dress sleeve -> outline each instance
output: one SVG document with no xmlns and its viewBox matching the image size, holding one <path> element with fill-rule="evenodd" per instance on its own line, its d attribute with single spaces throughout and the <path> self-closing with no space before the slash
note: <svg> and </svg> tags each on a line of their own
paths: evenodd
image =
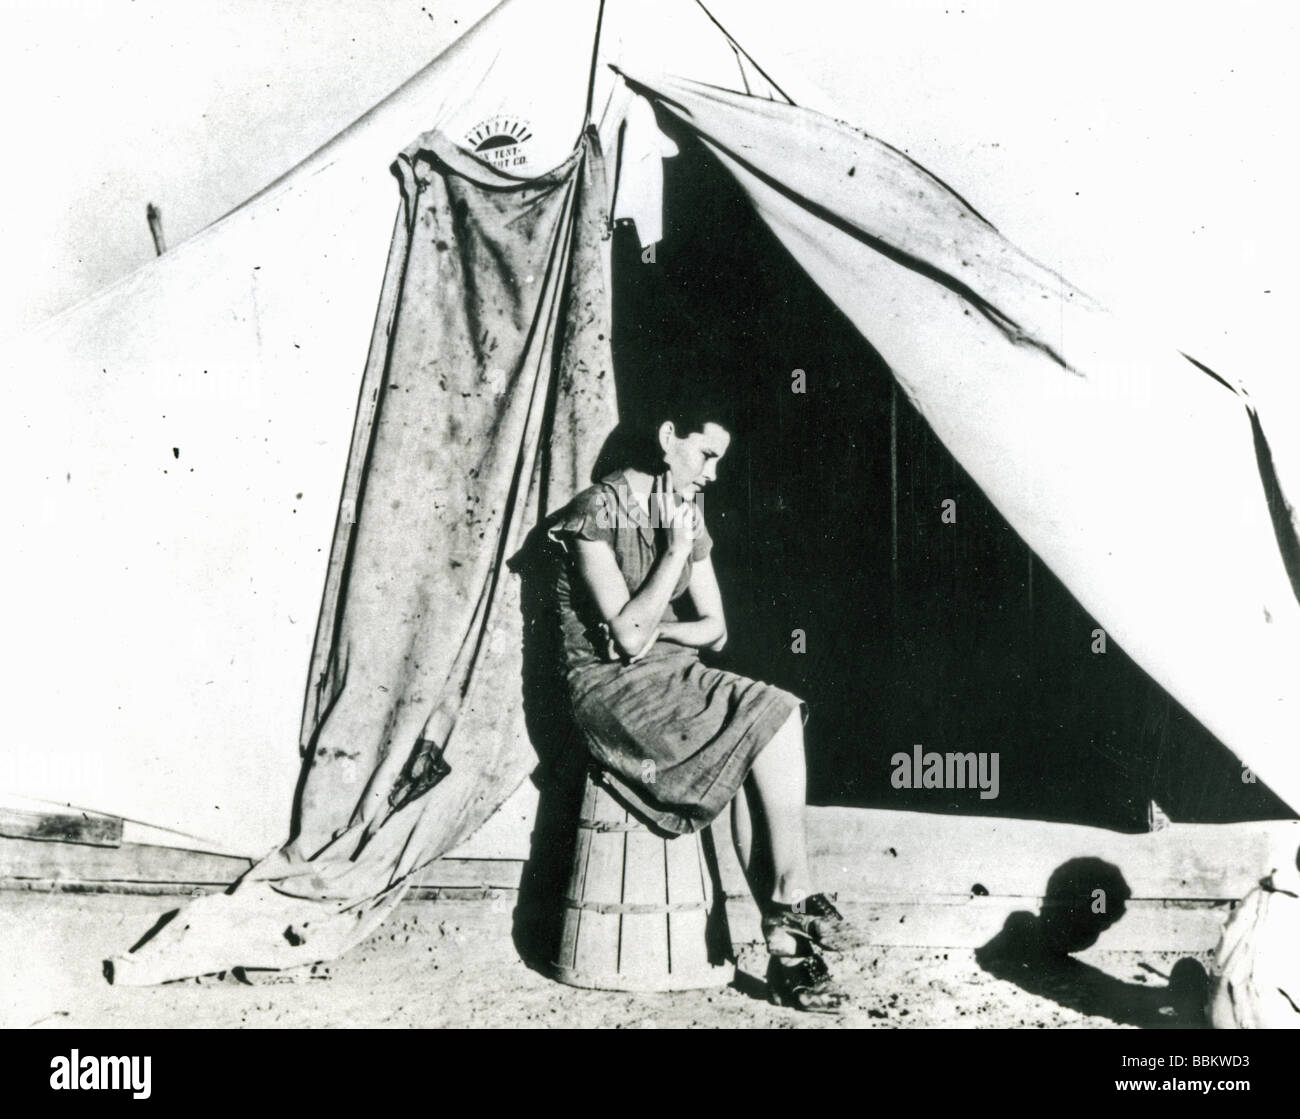
<svg viewBox="0 0 1300 1119">
<path fill-rule="evenodd" d="M 581 493 L 556 515 L 546 533 L 549 539 L 567 547 L 569 541 L 575 537 L 590 541 L 603 541 L 612 547 L 614 540 L 614 521 L 608 496 L 604 488 L 598 486 Z"/>
</svg>

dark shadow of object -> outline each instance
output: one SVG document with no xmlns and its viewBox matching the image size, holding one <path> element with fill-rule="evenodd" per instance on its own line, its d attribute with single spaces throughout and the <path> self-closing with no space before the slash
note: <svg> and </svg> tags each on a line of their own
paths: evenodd
<svg viewBox="0 0 1300 1119">
<path fill-rule="evenodd" d="M 598 454 L 589 479 L 593 484 L 600 481 L 608 475 L 628 465 L 635 458 L 636 441 L 629 422 L 625 421 L 619 423 L 606 438 Z"/>
<path fill-rule="evenodd" d="M 512 940 L 526 966 L 548 973 L 557 948 L 573 856 L 587 754 L 580 732 L 572 720 L 563 669 L 564 661 L 554 589 L 558 563 L 563 561 L 546 537 L 549 518 L 533 530 L 508 565 L 521 579 L 521 609 L 523 617 L 523 704 L 527 731 L 538 756 L 538 765 L 531 778 L 540 796 L 513 921 Z"/>
<path fill-rule="evenodd" d="M 128 949 L 128 953 L 134 953 L 150 941 L 179 914 L 181 908 L 177 907 L 162 914 L 155 922 L 153 926 L 149 929 Z"/>
<path fill-rule="evenodd" d="M 769 991 L 765 976 L 756 975 L 744 970 L 738 964 L 736 969 L 735 976 L 731 986 L 740 993 L 750 999 L 765 1003 L 770 1003 Z"/>
<path fill-rule="evenodd" d="M 1094 945 L 1101 933 L 1121 919 L 1132 893 L 1118 867 L 1097 858 L 1077 858 L 1064 863 L 1050 876 L 1040 915 L 1021 911 L 1011 914 L 999 934 L 976 951 L 976 960 L 987 973 L 1084 1014 L 1108 1018 L 1116 1023 L 1148 1029 L 1205 1028 L 1204 1007 L 1209 979 L 1200 963 L 1189 957 L 1179 960 L 1171 970 L 1166 986 L 1156 987 L 1124 982 L 1069 955 Z"/>
<path fill-rule="evenodd" d="M 726 911 L 726 892 L 722 879 L 712 830 L 706 827 L 699 833 L 707 871 L 710 877 L 713 901 L 707 915 L 705 932 L 707 957 L 710 964 L 716 966 L 728 961 L 737 963 L 736 957 Z"/>
<path fill-rule="evenodd" d="M 153 925 L 128 949 L 128 954 L 135 952 L 148 943 L 180 914 L 180 908 L 175 908 L 160 915 Z M 115 985 L 115 966 L 112 959 L 103 959 L 101 969 L 104 978 L 109 985 Z"/>
</svg>

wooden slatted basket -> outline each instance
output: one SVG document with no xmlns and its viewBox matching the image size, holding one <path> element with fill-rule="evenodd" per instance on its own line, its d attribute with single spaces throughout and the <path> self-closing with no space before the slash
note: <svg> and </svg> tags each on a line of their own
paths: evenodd
<svg viewBox="0 0 1300 1119">
<path fill-rule="evenodd" d="M 734 965 L 725 959 L 730 949 L 723 901 L 715 903 L 714 876 L 700 832 L 668 839 L 654 833 L 608 791 L 597 775 L 589 773 L 583 794 L 576 845 L 557 954 L 551 971 L 555 978 L 572 986 L 617 991 L 672 991 L 724 986 L 734 978 Z"/>
</svg>

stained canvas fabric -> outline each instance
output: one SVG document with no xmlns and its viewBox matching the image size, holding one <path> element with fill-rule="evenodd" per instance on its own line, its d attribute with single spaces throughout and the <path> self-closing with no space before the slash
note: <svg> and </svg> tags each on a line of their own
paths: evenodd
<svg viewBox="0 0 1300 1119">
<path fill-rule="evenodd" d="M 414 871 L 474 830 L 535 762 L 523 725 L 520 582 L 505 566 L 540 517 L 582 487 L 615 414 L 605 282 L 608 227 L 603 161 L 592 129 L 566 163 L 540 178 L 515 179 L 434 132 L 409 146 L 395 164 L 403 199 L 362 391 L 313 659 L 313 674 L 302 725 L 303 769 L 292 840 L 253 868 L 230 893 L 194 901 L 147 943 L 112 962 L 115 982 L 148 983 L 236 967 L 285 967 L 339 955 L 370 932 L 402 897 Z"/>
<path fill-rule="evenodd" d="M 820 113 L 683 79 L 650 77 L 633 80 L 666 114 L 694 132 L 734 176 L 759 214 L 803 268 L 882 355 L 911 402 L 1017 532 L 1123 649 L 1291 806 L 1300 810 L 1300 524 L 1295 505 L 1300 479 L 1280 477 L 1268 441 L 1269 425 L 1242 388 L 1114 316 L 1064 279 L 1021 252 L 949 187 L 892 146 Z M 1086 649 L 1094 634 L 1060 635 Z"/>
</svg>

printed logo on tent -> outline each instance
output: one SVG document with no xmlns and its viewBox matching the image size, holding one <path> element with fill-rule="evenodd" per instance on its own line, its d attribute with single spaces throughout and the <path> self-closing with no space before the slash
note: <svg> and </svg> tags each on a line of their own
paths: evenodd
<svg viewBox="0 0 1300 1119">
<path fill-rule="evenodd" d="M 474 126 L 465 137 L 475 153 L 498 169 L 507 170 L 520 167 L 527 163 L 528 157 L 522 146 L 533 136 L 530 123 L 521 118 L 509 116 L 494 116 Z"/>
</svg>

